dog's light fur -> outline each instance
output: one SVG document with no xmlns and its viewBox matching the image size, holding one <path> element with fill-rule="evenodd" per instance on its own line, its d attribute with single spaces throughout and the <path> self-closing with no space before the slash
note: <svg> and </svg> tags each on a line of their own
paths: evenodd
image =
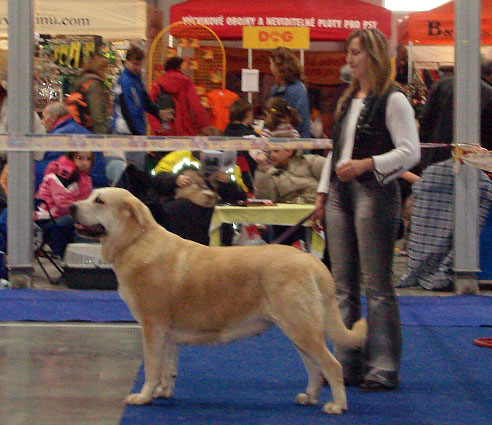
<svg viewBox="0 0 492 425">
<path fill-rule="evenodd" d="M 297 395 L 296 402 L 305 405 L 316 404 L 324 377 L 329 382 L 334 400 L 325 404 L 323 410 L 327 413 L 341 413 L 348 408 L 341 365 L 327 349 L 325 336 L 339 346 L 349 348 L 362 347 L 368 329 L 363 318 L 350 331 L 344 326 L 335 297 L 334 282 L 327 268 L 315 257 L 291 247 L 279 245 L 269 245 L 254 247 L 207 247 L 181 238 L 167 231 L 156 223 L 147 207 L 127 191 L 116 188 L 96 189 L 87 200 L 76 202 L 71 210 L 76 222 L 86 226 L 104 225 L 105 233 L 101 238 L 103 259 L 112 264 L 118 279 L 120 295 L 142 327 L 145 363 L 145 382 L 140 393 L 130 394 L 125 401 L 129 404 L 147 404 L 154 397 L 172 397 L 177 371 L 178 344 L 224 343 L 262 332 L 272 324 L 279 326 L 295 345 L 303 360 L 309 376 L 309 381 L 306 391 Z"/>
</svg>

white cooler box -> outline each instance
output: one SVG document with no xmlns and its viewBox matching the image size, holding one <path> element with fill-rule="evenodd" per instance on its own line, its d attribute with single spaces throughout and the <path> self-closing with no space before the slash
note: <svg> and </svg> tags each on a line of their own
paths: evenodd
<svg viewBox="0 0 492 425">
<path fill-rule="evenodd" d="M 112 290 L 117 289 L 117 280 L 114 272 L 110 264 L 104 262 L 101 257 L 101 244 L 97 243 L 92 244 L 88 243 L 72 243 L 67 246 L 64 257 L 64 272 L 63 277 L 67 286 L 73 289 L 107 289 Z"/>
</svg>

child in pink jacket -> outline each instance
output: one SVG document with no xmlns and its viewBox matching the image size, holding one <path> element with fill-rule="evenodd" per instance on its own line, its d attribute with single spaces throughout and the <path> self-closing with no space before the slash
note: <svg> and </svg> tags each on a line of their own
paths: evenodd
<svg viewBox="0 0 492 425">
<path fill-rule="evenodd" d="M 49 163 L 45 170 L 43 178 L 35 197 L 42 201 L 35 213 L 35 220 L 54 219 L 65 215 L 69 213 L 69 206 L 76 201 L 86 199 L 92 191 L 92 181 L 89 174 L 94 158 L 92 152 L 70 152 Z"/>
<path fill-rule="evenodd" d="M 92 191 L 92 181 L 89 174 L 94 158 L 93 152 L 70 152 L 61 156 L 55 161 L 50 162 L 46 168 L 43 178 L 35 197 L 39 201 L 37 209 L 34 214 L 34 220 L 43 230 L 45 239 L 55 255 L 63 257 L 66 246 L 73 241 L 75 234 L 72 218 L 69 213 L 69 206 L 76 201 L 86 199 Z"/>
</svg>

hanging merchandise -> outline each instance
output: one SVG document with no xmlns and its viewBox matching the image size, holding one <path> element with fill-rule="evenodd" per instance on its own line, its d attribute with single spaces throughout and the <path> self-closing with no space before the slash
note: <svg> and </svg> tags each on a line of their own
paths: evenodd
<svg viewBox="0 0 492 425">
<path fill-rule="evenodd" d="M 214 60 L 214 52 L 213 48 L 210 48 L 205 46 L 205 47 L 202 48 L 202 58 L 205 60 Z"/>
<path fill-rule="evenodd" d="M 47 35 L 42 35 L 36 48 L 34 64 L 35 110 L 40 112 L 48 102 L 55 100 L 62 100 L 72 92 L 74 82 L 80 75 L 81 70 L 95 51 L 109 59 L 110 65 L 107 71 L 104 82 L 109 91 L 112 87 L 121 67 L 121 57 L 112 47 L 111 43 L 104 43 L 100 36 L 62 36 L 54 37 Z"/>
<path fill-rule="evenodd" d="M 180 21 L 163 29 L 155 38 L 151 46 L 149 56 L 149 64 L 147 84 L 149 89 L 160 74 L 164 72 L 164 65 L 167 59 L 178 56 L 184 60 L 181 68 L 182 72 L 192 79 L 196 86 L 202 105 L 208 109 L 210 105 L 206 93 L 216 89 L 225 89 L 226 61 L 224 48 L 220 40 L 213 31 L 204 25 L 199 24 L 193 25 L 186 25 Z"/>
<path fill-rule="evenodd" d="M 219 68 L 214 68 L 210 70 L 210 81 L 215 84 L 219 84 L 222 80 L 222 70 Z"/>
<path fill-rule="evenodd" d="M 177 52 L 177 48 L 168 47 L 166 48 L 167 52 L 167 58 L 176 57 L 178 55 Z"/>
<path fill-rule="evenodd" d="M 196 59 L 193 58 L 189 60 L 189 70 L 194 71 L 198 71 L 199 69 L 199 61 Z"/>
</svg>

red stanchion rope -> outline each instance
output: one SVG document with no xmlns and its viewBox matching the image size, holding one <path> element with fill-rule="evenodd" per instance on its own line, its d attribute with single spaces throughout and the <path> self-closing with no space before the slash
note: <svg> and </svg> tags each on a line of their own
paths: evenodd
<svg viewBox="0 0 492 425">
<path fill-rule="evenodd" d="M 485 338 L 478 338 L 473 340 L 474 344 L 480 346 L 490 348 L 492 348 L 492 337 L 489 337 Z"/>
</svg>

